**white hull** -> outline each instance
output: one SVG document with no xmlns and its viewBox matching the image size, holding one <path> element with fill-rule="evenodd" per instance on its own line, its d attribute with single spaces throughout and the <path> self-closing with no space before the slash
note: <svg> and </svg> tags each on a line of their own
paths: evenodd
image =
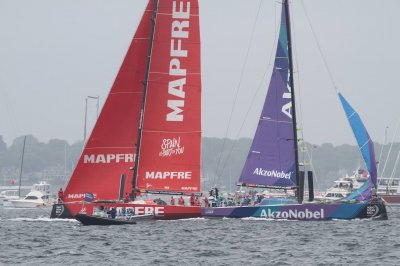
<svg viewBox="0 0 400 266">
<path fill-rule="evenodd" d="M 4 200 L 3 202 L 3 206 L 6 207 L 13 207 L 13 203 L 12 205 L 11 200 Z"/>
<path fill-rule="evenodd" d="M 45 182 L 41 182 L 38 184 L 34 184 L 31 191 L 22 199 L 13 199 L 9 201 L 10 205 L 10 207 L 21 208 L 31 208 L 44 207 L 51 206 L 50 187 L 50 185 Z"/>
<path fill-rule="evenodd" d="M 8 206 L 12 206 L 11 205 L 10 201 L 19 199 L 18 192 L 17 190 L 9 190 L 7 191 L 2 191 L 0 194 L 0 205 Z"/>
<path fill-rule="evenodd" d="M 10 200 L 4 200 L 3 202 L 3 206 L 6 207 L 13 207 L 13 205 L 12 205 Z"/>
<path fill-rule="evenodd" d="M 11 201 L 10 202 L 12 207 L 19 208 L 31 208 L 51 206 L 52 205 L 47 205 L 42 201 L 37 201 L 19 200 L 13 200 Z"/>
</svg>

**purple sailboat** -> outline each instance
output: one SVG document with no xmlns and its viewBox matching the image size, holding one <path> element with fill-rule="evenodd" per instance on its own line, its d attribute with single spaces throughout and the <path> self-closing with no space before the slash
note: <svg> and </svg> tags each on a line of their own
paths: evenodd
<svg viewBox="0 0 400 266">
<path fill-rule="evenodd" d="M 298 152 L 296 126 L 296 117 L 293 80 L 293 67 L 291 45 L 289 5 L 288 0 L 283 0 L 279 35 L 273 71 L 267 94 L 253 141 L 239 179 L 239 184 L 243 186 L 282 189 L 295 189 L 297 199 L 269 201 L 265 204 L 261 203 L 257 205 L 245 206 L 213 207 L 202 208 L 202 217 L 218 218 L 226 217 L 231 218 L 244 218 L 249 217 L 275 219 L 300 220 L 365 219 L 387 219 L 387 214 L 384 202 L 374 194 L 376 187 L 376 175 L 372 175 L 376 169 L 374 155 L 373 144 L 359 116 L 341 94 L 338 95 L 360 148 L 361 153 L 371 174 L 371 178 L 361 188 L 339 202 L 315 202 L 311 201 L 303 203 L 303 184 L 304 173 L 299 171 Z"/>
</svg>

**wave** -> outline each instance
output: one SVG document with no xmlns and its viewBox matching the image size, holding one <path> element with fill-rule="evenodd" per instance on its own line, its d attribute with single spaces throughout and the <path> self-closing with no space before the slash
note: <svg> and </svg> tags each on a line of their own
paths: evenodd
<svg viewBox="0 0 400 266">
<path fill-rule="evenodd" d="M 240 220 L 249 221 L 265 221 L 282 222 L 298 222 L 299 220 L 280 219 L 267 218 L 251 217 L 243 217 L 245 218 L 240 218 Z M 235 219 L 234 217 L 233 219 Z"/>
<path fill-rule="evenodd" d="M 20 217 L 18 218 L 13 218 L 8 220 L 10 221 L 14 221 L 31 222 L 75 222 L 73 223 L 78 222 L 77 220 L 73 219 L 60 219 L 54 218 L 56 219 L 50 218 L 41 217 L 37 218 Z"/>
<path fill-rule="evenodd" d="M 375 221 L 372 219 L 362 219 L 356 218 L 354 219 L 347 220 L 341 219 L 333 219 L 330 221 L 338 222 L 342 222 L 346 223 L 353 222 L 360 222 L 365 223 L 363 222 Z"/>
<path fill-rule="evenodd" d="M 184 221 L 204 221 L 208 219 L 201 217 L 197 217 L 195 218 L 186 218 L 182 219 L 166 220 L 157 220 L 157 222 L 169 222 Z"/>
</svg>

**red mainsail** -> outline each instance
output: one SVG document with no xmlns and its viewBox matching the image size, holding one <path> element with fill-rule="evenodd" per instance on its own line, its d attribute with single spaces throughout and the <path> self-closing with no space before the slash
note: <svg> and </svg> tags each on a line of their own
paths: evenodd
<svg viewBox="0 0 400 266">
<path fill-rule="evenodd" d="M 187 193 L 200 192 L 200 165 L 201 143 L 201 83 L 199 9 L 198 0 L 160 0 L 157 14 L 146 99 L 145 103 L 143 131 L 139 154 L 137 183 L 137 187 L 142 190 L 153 191 L 165 191 Z"/>
<path fill-rule="evenodd" d="M 146 67 L 148 46 L 150 41 L 151 19 L 154 7 L 154 1 L 149 1 L 145 11 L 117 76 L 94 128 L 88 140 L 64 193 L 64 201 L 69 202 L 83 199 L 84 192 L 91 192 L 95 194 L 96 199 L 117 199 L 119 194 L 120 180 L 121 173 L 126 175 L 125 187 L 131 192 L 132 172 L 129 168 L 133 166 L 134 160 L 135 145 L 138 133 L 139 115 L 143 92 L 143 83 Z"/>
</svg>

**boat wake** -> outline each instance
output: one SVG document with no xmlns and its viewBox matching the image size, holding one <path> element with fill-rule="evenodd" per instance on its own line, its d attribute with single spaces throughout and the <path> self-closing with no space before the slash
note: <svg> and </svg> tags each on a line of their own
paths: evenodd
<svg viewBox="0 0 400 266">
<path fill-rule="evenodd" d="M 298 220 L 279 219 L 266 218 L 252 217 L 243 217 L 245 218 L 241 218 L 241 220 L 248 221 L 265 221 L 282 222 L 298 222 Z"/>
<path fill-rule="evenodd" d="M 157 220 L 157 222 L 170 222 L 185 221 L 204 221 L 208 220 L 202 217 L 197 217 L 195 218 L 186 218 L 182 219 L 168 220 Z"/>
<path fill-rule="evenodd" d="M 342 219 L 333 219 L 330 221 L 339 222 L 348 222 L 346 223 L 353 222 L 366 222 L 374 220 L 372 219 L 364 219 L 357 218 L 353 219 L 348 219 L 350 220 Z"/>
<path fill-rule="evenodd" d="M 37 209 L 46 211 L 51 210 L 49 209 L 53 206 L 49 206 L 45 205 L 47 206 L 38 206 L 33 208 L 31 207 L 16 207 L 8 206 L 4 207 L 4 209 L 9 210 L 32 210 Z"/>
<path fill-rule="evenodd" d="M 195 218 L 191 218 L 179 219 L 179 221 L 205 221 L 206 219 L 202 217 L 197 217 Z"/>
<path fill-rule="evenodd" d="M 78 221 L 74 219 L 54 219 L 42 217 L 36 218 L 21 217 L 17 218 L 13 218 L 8 220 L 10 221 L 27 222 L 70 222 L 77 223 Z"/>
</svg>

